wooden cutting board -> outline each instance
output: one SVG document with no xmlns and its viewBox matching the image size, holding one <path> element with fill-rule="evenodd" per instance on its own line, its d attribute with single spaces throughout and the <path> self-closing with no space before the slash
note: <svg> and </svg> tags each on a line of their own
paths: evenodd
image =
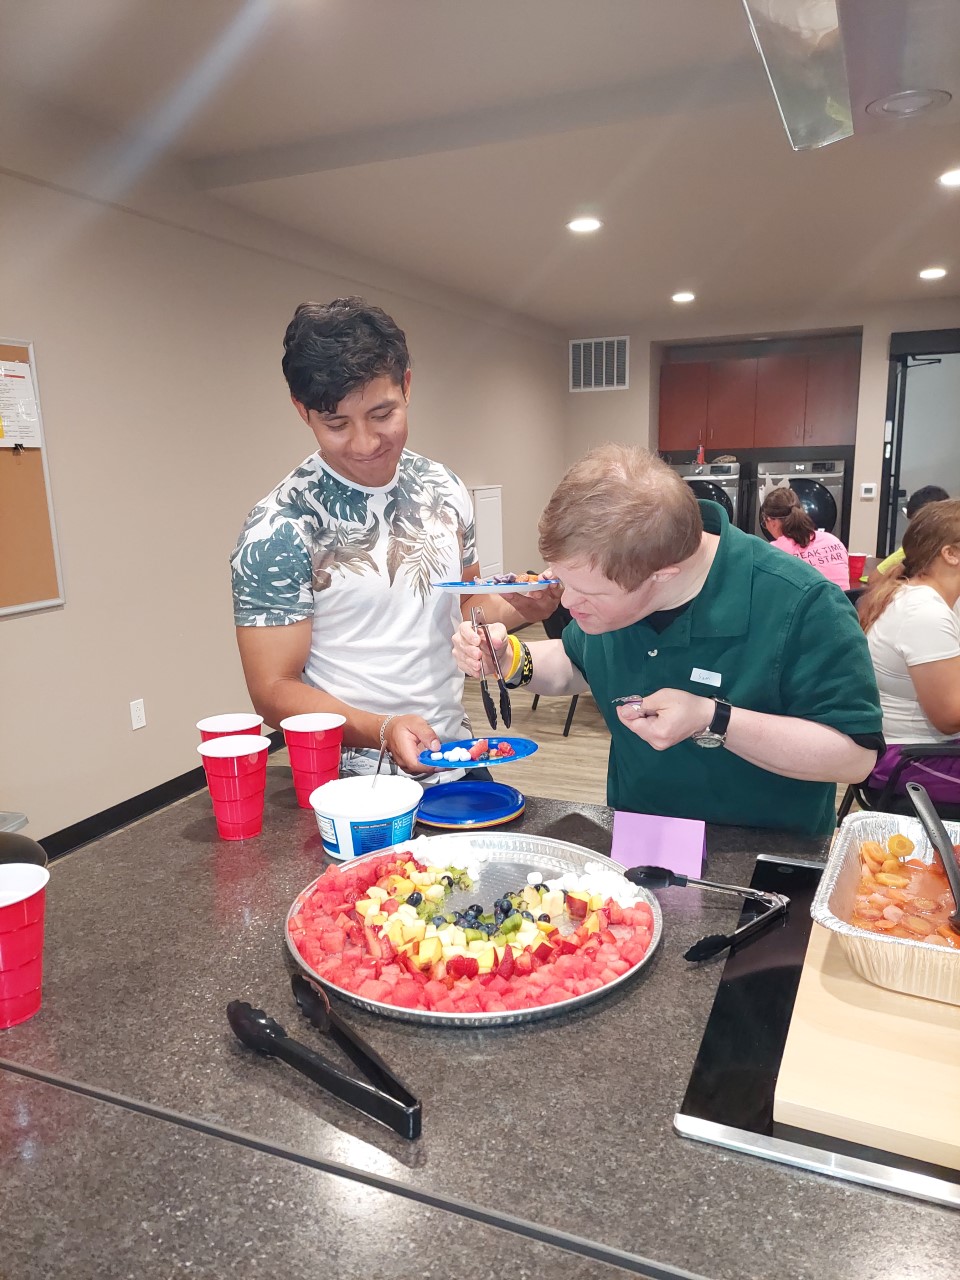
<svg viewBox="0 0 960 1280">
<path fill-rule="evenodd" d="M 836 935 L 814 923 L 775 1092 L 774 1121 L 955 1169 L 960 1169 L 960 1007 L 894 992 L 865 981 L 850 967 Z"/>
</svg>

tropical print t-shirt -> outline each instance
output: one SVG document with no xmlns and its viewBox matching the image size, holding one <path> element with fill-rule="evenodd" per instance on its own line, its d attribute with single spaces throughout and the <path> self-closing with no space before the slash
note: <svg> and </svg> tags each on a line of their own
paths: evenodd
<svg viewBox="0 0 960 1280">
<path fill-rule="evenodd" d="M 382 714 L 416 713 L 428 721 L 443 741 L 461 736 L 463 678 L 452 656 L 451 641 L 460 620 L 459 595 L 433 590 L 431 582 L 461 579 L 464 569 L 477 561 L 472 503 L 463 483 L 447 467 L 404 449 L 394 482 L 383 488 L 364 488 L 337 475 L 314 453 L 249 513 L 231 560 L 235 622 L 239 626 L 281 626 L 312 618 L 312 642 L 303 677 L 311 684 L 359 709 Z"/>
</svg>

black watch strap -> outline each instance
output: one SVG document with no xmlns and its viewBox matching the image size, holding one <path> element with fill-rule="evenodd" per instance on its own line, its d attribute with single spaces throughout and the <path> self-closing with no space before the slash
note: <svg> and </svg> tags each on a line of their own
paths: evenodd
<svg viewBox="0 0 960 1280">
<path fill-rule="evenodd" d="M 732 709 L 730 703 L 718 697 L 715 701 L 715 712 L 708 728 L 709 733 L 722 737 L 726 736 Z"/>
</svg>

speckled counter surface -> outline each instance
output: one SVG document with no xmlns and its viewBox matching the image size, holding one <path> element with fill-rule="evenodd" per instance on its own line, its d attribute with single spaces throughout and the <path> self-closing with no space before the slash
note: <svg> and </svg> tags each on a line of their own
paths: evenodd
<svg viewBox="0 0 960 1280">
<path fill-rule="evenodd" d="M 287 1280 L 410 1280 L 468 1275 L 476 1280 L 534 1280 L 545 1275 L 563 1280 L 612 1280 L 629 1275 L 626 1271 L 338 1177 L 43 1084 L 0 1071 L 0 1204 L 0 1274 L 13 1280 L 167 1280 L 173 1277 L 282 1277 Z"/>
<path fill-rule="evenodd" d="M 324 865 L 313 816 L 297 809 L 287 769 L 273 765 L 264 836 L 237 846 L 217 840 L 206 794 L 200 794 L 54 863 L 49 894 L 44 1008 L 33 1021 L 0 1034 L 0 1057 L 229 1127 L 309 1155 L 380 1173 L 414 1187 L 482 1205 L 720 1280 L 751 1277 L 889 1277 L 892 1258 L 898 1280 L 953 1278 L 942 1244 L 956 1229 L 956 1216 L 946 1210 L 679 1139 L 672 1131 L 723 965 L 689 966 L 681 954 L 697 937 L 732 927 L 737 905 L 687 889 L 662 891 L 664 938 L 658 954 L 635 981 L 578 1012 L 516 1027 L 478 1031 L 440 1030 L 379 1019 L 350 1008 L 346 1014 L 424 1100 L 423 1138 L 411 1145 L 350 1110 L 280 1063 L 260 1059 L 236 1044 L 223 1012 L 232 997 L 258 1003 L 308 1043 L 313 1031 L 301 1021 L 291 995 L 281 926 L 291 901 Z M 824 843 L 753 830 L 716 828 L 708 833 L 709 872 L 715 878 L 746 884 L 759 853 L 782 853 L 816 860 Z M 521 829 L 608 851 L 611 814 L 600 807 L 530 799 Z"/>
</svg>

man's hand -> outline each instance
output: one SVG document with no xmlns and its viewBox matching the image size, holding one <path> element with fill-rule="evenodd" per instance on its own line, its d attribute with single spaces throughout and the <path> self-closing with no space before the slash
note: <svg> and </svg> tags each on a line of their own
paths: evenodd
<svg viewBox="0 0 960 1280">
<path fill-rule="evenodd" d="M 657 751 L 665 750 L 703 730 L 710 724 L 715 712 L 715 703 L 713 699 L 674 689 L 662 689 L 638 701 L 619 706 L 616 711 L 622 723 Z"/>
<path fill-rule="evenodd" d="M 506 597 L 509 603 L 525 622 L 538 622 L 550 617 L 559 605 L 563 591 L 563 584 L 557 583 L 544 589 L 528 592 L 515 592 Z M 548 568 L 540 575 L 541 579 L 554 577 Z"/>
<path fill-rule="evenodd" d="M 453 637 L 453 653 L 459 669 L 468 675 L 479 678 L 484 674 L 490 674 L 495 670 L 486 644 L 470 623 L 463 622 Z M 508 635 L 506 627 L 498 623 L 493 623 L 487 628 L 502 669 L 505 665 L 508 648 Z"/>
<path fill-rule="evenodd" d="M 384 734 L 384 741 L 391 756 L 398 765 L 408 773 L 417 774 L 435 770 L 426 768 L 417 758 L 421 751 L 438 751 L 441 744 L 433 728 L 422 718 L 412 713 L 393 717 L 387 723 Z"/>
</svg>

